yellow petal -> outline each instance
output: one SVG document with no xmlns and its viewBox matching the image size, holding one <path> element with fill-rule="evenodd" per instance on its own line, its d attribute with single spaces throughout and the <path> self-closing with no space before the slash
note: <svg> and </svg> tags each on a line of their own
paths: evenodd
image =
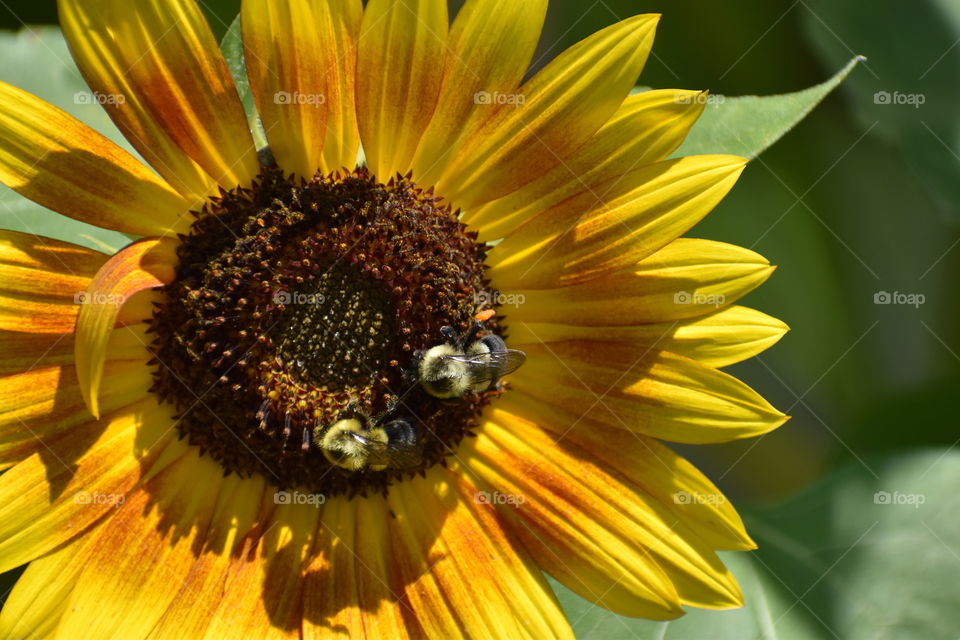
<svg viewBox="0 0 960 640">
<path fill-rule="evenodd" d="M 604 470 L 655 499 L 665 507 L 712 550 L 749 550 L 757 548 L 732 504 L 710 480 L 691 463 L 657 440 L 623 429 L 620 423 L 607 423 L 597 419 L 597 414 L 580 415 L 568 412 L 551 401 L 540 401 L 527 394 L 512 392 L 501 397 L 495 405 L 497 409 L 535 423 L 550 434 L 557 444 L 544 453 L 549 456 L 554 449 L 566 446 L 586 453 L 600 461 Z M 701 496 L 696 500 L 677 499 L 686 496 Z"/>
<path fill-rule="evenodd" d="M 383 181 L 410 170 L 415 151 L 436 107 L 442 75 L 437 71 L 443 68 L 446 52 L 448 25 L 447 0 L 370 0 L 364 12 L 358 52 L 357 85 L 357 114 L 360 133 L 368 168 Z"/>
<path fill-rule="evenodd" d="M 642 617 L 669 618 L 677 616 L 677 602 L 669 599 L 674 589 L 680 603 L 709 608 L 728 608 L 743 605 L 735 580 L 713 551 L 671 513 L 669 508 L 626 479 L 608 471 L 605 464 L 586 450 L 557 444 L 555 438 L 534 424 L 501 410 L 492 410 L 480 428 L 476 440 L 469 442 L 465 455 L 477 455 L 473 467 L 504 495 L 522 497 L 522 505 L 498 505 L 521 533 L 527 530 L 530 552 L 545 559 L 547 567 L 560 569 L 562 580 L 581 595 L 618 613 Z M 577 539 L 590 541 L 583 545 L 569 544 Z M 550 557 L 555 554 L 564 559 L 562 563 Z"/>
<path fill-rule="evenodd" d="M 617 197 L 598 202 L 593 190 L 586 190 L 531 219 L 506 237 L 490 254 L 488 276 L 504 288 L 541 288 L 580 283 L 632 265 L 660 249 L 688 230 L 718 204 L 737 180 L 747 161 L 735 156 L 693 156 L 644 166 L 626 183 L 640 185 Z M 623 179 L 619 176 L 610 179 L 611 184 Z"/>
<path fill-rule="evenodd" d="M 577 526 L 573 522 L 582 516 L 571 506 L 518 484 L 506 474 L 510 471 L 499 463 L 492 464 L 474 451 L 477 444 L 472 441 L 461 448 L 460 456 L 471 471 L 479 476 L 489 487 L 490 500 L 513 500 L 502 509 L 492 504 L 487 508 L 499 510 L 511 530 L 543 570 L 583 597 L 621 615 L 639 616 L 660 620 L 675 618 L 682 614 L 679 596 L 665 571 L 654 562 L 644 559 L 634 544 L 626 544 L 603 532 L 601 527 Z M 505 459 L 511 464 L 519 464 L 511 454 L 504 453 Z"/>
<path fill-rule="evenodd" d="M 589 413 L 599 419 L 631 431 L 669 441 L 693 444 L 724 442 L 764 434 L 783 424 L 788 419 L 749 387 L 732 376 L 709 368 L 687 358 L 626 343 L 590 341 L 570 341 L 526 346 L 527 363 L 510 376 L 510 383 L 519 391 L 540 399 L 550 401 L 579 416 Z"/>
<path fill-rule="evenodd" d="M 86 564 L 91 542 L 98 534 L 100 525 L 96 525 L 68 543 L 42 557 L 32 561 L 18 580 L 6 601 L 0 614 L 0 637 L 4 640 L 19 640 L 25 638 L 45 638 L 52 635 L 65 609 L 67 599 L 72 592 L 80 573 Z"/>
<path fill-rule="evenodd" d="M 333 34 L 337 56 L 336 64 L 329 72 L 337 81 L 336 101 L 332 98 L 328 100 L 327 136 L 323 148 L 323 168 L 328 172 L 343 168 L 355 168 L 360 142 L 356 111 L 356 95 L 357 51 L 363 12 L 362 0 L 327 0 L 334 23 Z"/>
<path fill-rule="evenodd" d="M 162 471 L 141 488 L 133 491 L 116 511 L 93 544 L 86 568 L 81 574 L 57 630 L 57 638 L 146 638 L 174 599 L 204 545 L 224 484 L 222 467 L 208 458 L 201 459 L 191 446 L 185 456 Z"/>
<path fill-rule="evenodd" d="M 190 223 L 185 217 L 191 205 L 140 162 L 98 133 L 59 109 L 24 91 L 0 82 L 0 181 L 27 198 L 71 218 L 97 226 L 136 235 L 160 235 L 188 229 Z"/>
<path fill-rule="evenodd" d="M 260 167 L 239 95 L 204 16 L 194 0 L 58 0 L 60 22 L 73 56 L 86 80 L 130 143 L 176 190 L 196 201 L 215 192 L 216 184 L 228 190 L 238 185 L 249 186 Z"/>
<path fill-rule="evenodd" d="M 35 369 L 69 365 L 74 365 L 75 340 L 73 334 L 34 334 L 0 330 L 0 376 L 25 372 Z M 147 348 L 152 340 L 146 333 L 146 325 L 122 326 L 113 330 L 108 341 L 108 361 L 134 360 L 144 364 L 152 357 Z"/>
<path fill-rule="evenodd" d="M 209 640 L 224 638 L 299 638 L 304 608 L 301 593 L 306 587 L 302 577 L 307 565 L 319 524 L 320 510 L 313 504 L 277 505 L 273 514 L 260 520 L 264 532 L 261 539 L 250 541 L 255 546 L 234 559 L 220 599 L 204 636 Z M 273 507 L 276 488 L 267 486 L 263 498 Z"/>
<path fill-rule="evenodd" d="M 435 184 L 465 135 L 495 113 L 493 103 L 515 95 L 534 54 L 546 16 L 547 0 L 468 0 L 460 10 L 451 28 L 439 104 L 418 149 L 414 163 L 414 179 L 425 185 Z"/>
<path fill-rule="evenodd" d="M 669 322 L 623 326 L 596 326 L 538 322 L 514 322 L 510 324 L 511 347 L 523 350 L 526 343 L 555 342 L 570 340 L 594 340 L 631 343 L 641 346 L 667 351 L 696 360 L 708 367 L 722 367 L 742 361 L 759 354 L 773 345 L 788 331 L 787 325 L 773 317 L 745 307 L 733 306 L 705 316 Z"/>
<path fill-rule="evenodd" d="M 246 65 L 251 87 L 273 156 L 284 171 L 309 180 L 322 168 L 323 147 L 327 134 L 328 110 L 338 109 L 340 102 L 340 86 L 337 81 L 338 53 L 335 48 L 334 21 L 327 3 L 320 0 L 291 0 L 284 2 L 265 0 L 246 0 L 242 5 L 242 26 Z"/>
<path fill-rule="evenodd" d="M 639 175 L 634 170 L 642 165 L 663 160 L 681 144 L 703 109 L 702 94 L 694 91 L 654 90 L 630 96 L 599 132 L 562 164 L 513 193 L 464 214 L 463 221 L 479 231 L 479 240 L 486 241 L 501 238 L 531 217 L 552 207 L 586 189 L 593 189 L 598 201 L 603 201 L 632 187 L 629 180 Z M 621 179 L 610 185 L 610 176 Z"/>
<path fill-rule="evenodd" d="M 480 638 L 572 638 L 572 633 L 550 588 L 546 583 L 532 557 L 515 543 L 492 508 L 478 500 L 479 491 L 475 482 L 466 476 L 466 469 L 447 470 L 435 466 L 424 479 L 394 485 L 388 499 L 396 518 L 389 521 L 390 532 L 383 542 L 392 549 L 391 557 L 400 573 L 400 583 L 425 637 L 458 637 L 462 635 Z"/>
<path fill-rule="evenodd" d="M 86 288 L 91 278 L 107 259 L 105 255 L 82 247 L 33 235 L 9 231 L 0 231 L 0 330 L 47 335 L 50 341 L 56 341 L 58 336 L 72 332 L 79 309 L 76 296 Z"/>
<path fill-rule="evenodd" d="M 158 407 L 154 398 L 149 397 L 140 403 L 119 409 L 103 421 L 96 430 L 77 430 L 49 445 L 0 476 L 0 568 L 6 571 L 32 560 L 66 542 L 125 502 L 127 495 L 135 486 L 144 471 L 156 461 L 168 443 L 175 438 L 172 409 Z"/>
<path fill-rule="evenodd" d="M 551 170 L 591 138 L 616 111 L 633 87 L 650 51 L 658 15 L 642 15 L 625 20 L 600 31 L 561 54 L 518 90 L 517 104 L 501 104 L 484 125 L 474 131 L 438 183 L 437 192 L 466 211 L 511 192 Z"/>
<path fill-rule="evenodd" d="M 75 334 L 36 334 L 0 331 L 0 353 L 4 353 L 0 360 L 0 376 L 5 380 L 12 375 L 23 374 L 40 369 L 58 367 L 72 367 L 75 363 Z M 154 356 L 148 347 L 154 338 L 147 334 L 149 327 L 145 324 L 119 326 L 111 331 L 108 338 L 107 363 L 126 361 L 131 365 L 135 364 L 143 366 Z M 127 320 L 121 314 L 121 323 Z"/>
<path fill-rule="evenodd" d="M 170 582 L 180 583 L 180 589 L 148 636 L 157 640 L 168 638 L 201 638 L 208 629 L 214 614 L 223 601 L 225 588 L 238 578 L 241 565 L 259 563 L 250 561 L 246 554 L 250 547 L 257 544 L 255 524 L 261 515 L 262 500 L 266 479 L 258 475 L 248 478 L 231 475 L 224 479 L 220 495 L 214 510 L 209 529 L 205 534 L 202 551 L 196 552 L 194 561 L 184 576 L 169 576 Z M 261 590 L 252 585 L 250 596 L 262 597 Z M 258 637 L 265 637 L 265 624 L 259 631 Z M 221 637 L 245 637 L 239 634 Z"/>
<path fill-rule="evenodd" d="M 763 283 L 774 271 L 766 259 L 752 251 L 734 245 L 706 240 L 680 238 L 632 267 L 593 281 L 567 287 L 509 290 L 510 300 L 522 301 L 510 315 L 512 320 L 522 322 L 553 322 L 584 326 L 622 326 L 647 323 L 670 322 L 701 316 L 728 306 Z M 500 286 L 499 280 L 493 281 L 494 286 Z"/>
<path fill-rule="evenodd" d="M 138 292 L 172 282 L 174 275 L 176 241 L 144 239 L 129 246 L 115 255 L 102 267 L 88 287 L 77 321 L 75 353 L 77 372 L 84 398 L 94 417 L 99 415 L 97 398 L 103 364 L 107 357 L 106 349 L 109 338 L 125 301 Z"/>
<path fill-rule="evenodd" d="M 3 356 L 0 360 L 0 375 L 5 376 L 40 368 L 62 366 L 73 366 L 75 359 L 75 340 L 73 334 L 36 334 L 0 331 L 0 352 Z M 146 325 L 139 326 L 124 326 L 113 330 L 108 340 L 108 361 L 131 360 L 144 364 L 152 357 L 147 348 L 153 338 L 146 334 Z"/>
<path fill-rule="evenodd" d="M 303 619 L 302 638 L 307 639 L 338 637 L 363 639 L 416 637 L 422 635 L 408 629 L 406 621 L 415 615 L 409 602 L 404 601 L 402 585 L 396 579 L 396 571 L 392 571 L 395 560 L 389 543 L 388 506 L 382 496 L 371 496 L 350 501 L 335 497 L 324 505 L 322 518 L 310 564 L 303 578 Z"/>
<path fill-rule="evenodd" d="M 91 432 L 97 428 L 84 403 L 74 366 L 43 366 L 21 373 L 0 378 L 0 468 L 6 468 L 35 453 L 43 450 L 72 430 Z M 131 362 L 125 361 L 108 362 L 103 371 L 103 385 L 108 390 L 101 408 L 107 414 L 145 398 L 152 383 L 151 373 L 144 360 Z"/>
<path fill-rule="evenodd" d="M 71 334 L 37 334 L 0 330 L 0 376 L 19 373 L 38 368 L 54 367 L 73 363 L 74 342 Z"/>
</svg>

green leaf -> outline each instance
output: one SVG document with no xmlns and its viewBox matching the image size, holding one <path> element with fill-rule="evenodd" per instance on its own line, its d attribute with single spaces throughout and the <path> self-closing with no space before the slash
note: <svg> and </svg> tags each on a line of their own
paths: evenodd
<svg viewBox="0 0 960 640">
<path fill-rule="evenodd" d="M 747 606 L 731 611 L 690 610 L 685 616 L 670 622 L 641 621 L 618 616 L 588 602 L 551 580 L 576 635 L 580 639 L 686 640 L 690 638 L 718 640 L 810 640 L 838 638 L 849 640 L 954 638 L 960 615 L 955 603 L 960 591 L 956 581 L 960 560 L 960 452 L 943 449 L 869 460 L 842 468 L 806 492 L 778 506 L 746 513 L 744 521 L 761 548 L 753 553 L 724 553 L 722 558 L 740 582 Z"/>
<path fill-rule="evenodd" d="M 257 149 L 264 149 L 268 144 L 262 123 L 257 113 L 256 107 L 246 70 L 242 37 L 241 19 L 238 14 L 231 24 L 221 43 L 221 49 L 240 96 Z"/>
<path fill-rule="evenodd" d="M 33 93 L 67 112 L 100 132 L 132 153 L 136 154 L 114 125 L 100 105 L 76 98 L 77 94 L 88 95 L 88 88 L 73 61 L 59 29 L 52 27 L 32 27 L 16 33 L 0 31 L 0 58 L 5 62 L 0 67 L 0 80 Z M 23 198 L 5 186 L 0 185 L 0 228 L 15 230 L 72 242 L 109 253 L 129 243 L 130 238 L 118 232 L 103 229 L 67 218 Z"/>
<path fill-rule="evenodd" d="M 757 557 L 782 580 L 800 609 L 819 630 L 817 637 L 851 640 L 955 638 L 960 616 L 956 603 L 960 590 L 956 582 L 960 564 L 960 491 L 960 451 L 937 449 L 884 458 L 871 458 L 848 466 L 785 505 L 754 513 L 745 521 L 760 547 Z"/>
<path fill-rule="evenodd" d="M 857 74 L 844 89 L 852 95 L 851 106 L 865 128 L 869 127 L 892 144 L 939 199 L 939 211 L 955 223 L 960 219 L 960 117 L 957 106 L 960 95 L 960 46 L 960 4 L 954 0 L 917 0 L 907 3 L 887 3 L 882 10 L 864 11 L 854 3 L 819 0 L 810 0 L 803 25 L 814 50 L 826 64 L 834 64 L 848 55 L 849 46 L 867 52 L 871 58 L 865 73 Z"/>
<path fill-rule="evenodd" d="M 720 95 L 707 96 L 704 112 L 681 147 L 675 152 L 674 157 L 714 153 L 728 153 L 752 159 L 771 146 L 797 124 L 835 88 L 839 85 L 862 59 L 858 57 L 853 59 L 841 70 L 826 82 L 795 93 L 762 97 L 758 96 L 728 97 Z"/>
<path fill-rule="evenodd" d="M 654 640 L 677 639 L 743 640 L 747 639 L 806 640 L 811 637 L 812 629 L 796 611 L 789 611 L 792 601 L 782 595 L 775 585 L 776 579 L 771 576 L 746 553 L 721 553 L 723 560 L 737 578 L 746 599 L 746 607 L 725 611 L 693 610 L 675 621 L 659 622 L 628 618 L 614 614 L 585 600 L 548 577 L 579 640 Z"/>
</svg>

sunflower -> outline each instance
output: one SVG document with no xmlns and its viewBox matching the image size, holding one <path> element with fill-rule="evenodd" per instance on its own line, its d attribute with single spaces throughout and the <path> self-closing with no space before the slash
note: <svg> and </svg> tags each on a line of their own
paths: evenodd
<svg viewBox="0 0 960 640">
<path fill-rule="evenodd" d="M 0 85 L 0 179 L 22 195 L 65 216 L 128 234 L 136 240 L 112 256 L 64 242 L 10 231 L 0 234 L 0 412 L 0 572 L 28 565 L 0 614 L 3 637 L 130 638 L 403 637 L 568 637 L 572 634 L 544 573 L 600 606 L 627 616 L 669 620 L 689 607 L 740 607 L 742 594 L 715 551 L 754 548 L 738 516 L 713 483 L 661 442 L 714 443 L 766 433 L 787 419 L 746 386 L 718 369 L 765 350 L 787 331 L 782 322 L 732 303 L 769 277 L 773 267 L 751 251 L 713 241 L 679 238 L 720 201 L 745 167 L 743 158 L 716 155 L 669 159 L 703 110 L 700 91 L 654 90 L 630 95 L 653 41 L 658 16 L 642 15 L 614 24 L 570 48 L 525 81 L 545 17 L 547 0 L 468 0 L 451 25 L 444 0 L 243 0 L 241 18 L 247 75 L 269 146 L 258 150 L 232 77 L 194 0 L 59 0 L 62 28 L 78 66 L 144 164 L 64 112 L 10 85 Z"/>
</svg>

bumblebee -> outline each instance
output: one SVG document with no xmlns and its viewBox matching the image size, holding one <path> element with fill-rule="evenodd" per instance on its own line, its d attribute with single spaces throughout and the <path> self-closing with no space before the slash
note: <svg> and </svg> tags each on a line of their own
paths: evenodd
<svg viewBox="0 0 960 640">
<path fill-rule="evenodd" d="M 313 440 L 331 464 L 352 471 L 370 470 L 379 471 L 389 468 L 401 470 L 414 468 L 421 464 L 423 444 L 419 429 L 404 417 L 398 417 L 390 408 L 376 419 L 371 419 L 353 404 L 339 415 L 337 421 L 325 427 L 319 427 L 314 430 Z"/>
<path fill-rule="evenodd" d="M 411 375 L 431 396 L 443 399 L 453 399 L 462 397 L 470 392 L 481 393 L 499 388 L 500 379 L 519 368 L 527 360 L 524 352 L 507 348 L 505 342 L 498 336 L 491 333 L 477 339 L 478 334 L 483 330 L 483 323 L 478 319 L 467 332 L 460 336 L 453 327 L 447 326 L 439 330 L 446 342 L 416 353 Z"/>
</svg>

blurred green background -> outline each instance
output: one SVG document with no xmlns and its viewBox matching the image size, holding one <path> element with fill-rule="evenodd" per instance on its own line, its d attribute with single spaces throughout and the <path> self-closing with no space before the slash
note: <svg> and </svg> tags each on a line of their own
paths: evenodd
<svg viewBox="0 0 960 640">
<path fill-rule="evenodd" d="M 827 80 L 857 53 L 869 58 L 801 124 L 751 164 L 730 196 L 689 235 L 722 240 L 754 249 L 780 267 L 769 281 L 744 302 L 786 321 L 793 329 L 774 349 L 730 370 L 794 418 L 778 431 L 758 439 L 714 447 L 682 448 L 746 513 L 745 518 L 762 547 L 749 567 L 737 560 L 735 569 L 744 584 L 761 584 L 785 599 L 775 636 L 736 628 L 727 636 L 722 625 L 711 622 L 702 629 L 594 619 L 600 611 L 586 606 L 575 626 L 583 637 L 824 637 L 853 637 L 835 629 L 864 628 L 860 618 L 850 623 L 830 603 L 832 590 L 884 580 L 836 570 L 847 581 L 838 586 L 821 571 L 798 577 L 797 571 L 848 553 L 873 518 L 895 529 L 906 547 L 942 547 L 936 557 L 895 569 L 906 596 L 920 585 L 921 566 L 956 573 L 960 566 L 960 525 L 952 513 L 960 510 L 954 492 L 923 485 L 951 486 L 958 463 L 950 450 L 960 436 L 954 410 L 960 384 L 960 305 L 957 297 L 960 227 L 960 0 L 877 0 L 870 3 L 821 0 L 687 0 L 683 2 L 622 0 L 553 0 L 537 61 L 541 63 L 603 26 L 637 13 L 663 13 L 657 40 L 640 84 L 660 88 L 698 88 L 729 96 L 793 92 Z M 887 512 L 857 513 L 858 503 L 837 507 L 840 481 L 894 491 L 888 473 L 904 486 L 917 479 L 925 496 L 941 495 L 937 511 L 898 512 L 889 525 Z M 54 0 L 8 0 L 0 5 L 0 29 L 19 30 L 24 25 L 56 24 Z M 239 1 L 220 0 L 203 3 L 215 32 L 222 37 L 239 8 Z M 0 78 L 44 95 L 44 78 L 26 77 L 11 64 L 0 69 Z M 921 305 L 876 303 L 881 292 L 924 296 Z M 948 633 L 925 629 L 923 637 L 956 637 L 955 627 Z M 862 615 L 884 618 L 883 607 Z M 780 628 L 799 614 L 796 628 Z M 956 585 L 945 592 L 955 600 Z M 883 629 L 900 629 L 888 620 Z M 934 607 L 930 619 L 943 615 Z"/>
</svg>

